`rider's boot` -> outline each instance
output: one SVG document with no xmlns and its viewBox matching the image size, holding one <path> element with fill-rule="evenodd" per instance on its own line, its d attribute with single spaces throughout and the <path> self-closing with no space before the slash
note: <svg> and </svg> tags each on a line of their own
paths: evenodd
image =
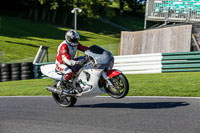
<svg viewBox="0 0 200 133">
<path fill-rule="evenodd" d="M 64 86 L 63 92 L 64 91 L 65 93 L 69 93 L 73 92 L 73 86 L 72 88 L 73 85 L 72 84 L 74 76 L 74 74 L 75 73 L 71 72 L 69 73 L 68 73 L 64 75 L 63 76 L 63 80 L 61 82 Z"/>
<path fill-rule="evenodd" d="M 83 91 L 78 82 L 76 85 L 76 88 L 74 88 L 72 84 L 73 84 L 74 73 L 72 72 L 70 73 L 69 73 L 65 75 L 64 76 L 65 81 L 69 81 L 67 82 L 69 83 L 71 87 L 70 88 L 70 92 L 77 94 L 79 94 Z"/>
<path fill-rule="evenodd" d="M 69 91 L 68 87 L 66 85 L 65 81 L 63 80 L 59 81 L 57 84 L 57 88 L 64 91 L 66 93 L 70 92 Z"/>
<path fill-rule="evenodd" d="M 78 94 L 82 93 L 83 90 L 82 89 L 79 83 L 76 84 L 76 90 L 75 88 L 76 93 L 80 93 Z"/>
</svg>

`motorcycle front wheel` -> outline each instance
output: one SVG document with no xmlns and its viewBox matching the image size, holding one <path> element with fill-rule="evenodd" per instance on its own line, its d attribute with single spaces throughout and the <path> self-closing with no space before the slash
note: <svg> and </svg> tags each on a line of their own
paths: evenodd
<svg viewBox="0 0 200 133">
<path fill-rule="evenodd" d="M 109 86 L 107 87 L 106 88 L 107 93 L 112 97 L 118 99 L 122 98 L 126 96 L 129 90 L 129 84 L 127 79 L 124 74 L 121 73 L 121 74 L 114 77 L 110 78 L 110 80 L 112 83 L 114 87 Z"/>
<path fill-rule="evenodd" d="M 77 98 L 73 97 L 68 97 L 64 95 L 60 95 L 52 92 L 52 96 L 54 100 L 59 106 L 64 107 L 73 107 L 77 101 Z M 57 82 L 52 86 L 56 87 L 57 86 Z"/>
</svg>

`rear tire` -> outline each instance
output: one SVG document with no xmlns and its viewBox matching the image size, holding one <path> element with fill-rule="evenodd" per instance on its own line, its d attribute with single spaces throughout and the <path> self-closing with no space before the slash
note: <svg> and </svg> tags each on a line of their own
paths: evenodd
<svg viewBox="0 0 200 133">
<path fill-rule="evenodd" d="M 108 94 L 112 97 L 118 99 L 125 97 L 129 91 L 129 84 L 127 79 L 124 74 L 121 73 L 121 74 L 111 78 L 110 80 L 112 83 L 114 87 L 113 89 L 111 86 L 105 87 Z"/>
<path fill-rule="evenodd" d="M 68 97 L 64 95 L 60 95 L 52 92 L 52 95 L 54 100 L 59 106 L 67 108 L 65 107 L 73 107 L 77 101 L 77 98 L 73 97 Z M 55 87 L 57 86 L 57 82 L 54 82 L 56 83 L 52 86 Z"/>
</svg>

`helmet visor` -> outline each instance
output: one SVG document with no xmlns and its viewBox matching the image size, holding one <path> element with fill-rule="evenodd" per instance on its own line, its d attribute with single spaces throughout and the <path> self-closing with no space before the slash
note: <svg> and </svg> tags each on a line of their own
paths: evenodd
<svg viewBox="0 0 200 133">
<path fill-rule="evenodd" d="M 71 41 L 69 42 L 74 43 L 78 43 L 79 42 L 79 38 L 74 38 L 69 40 Z"/>
</svg>

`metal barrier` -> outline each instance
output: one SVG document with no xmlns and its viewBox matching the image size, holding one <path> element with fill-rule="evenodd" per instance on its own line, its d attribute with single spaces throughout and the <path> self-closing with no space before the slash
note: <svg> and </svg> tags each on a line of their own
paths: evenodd
<svg viewBox="0 0 200 133">
<path fill-rule="evenodd" d="M 162 56 L 163 57 L 162 60 L 162 70 L 163 74 L 165 72 L 195 72 L 200 71 L 200 52 L 180 52 L 178 53 L 163 53 Z"/>
<path fill-rule="evenodd" d="M 114 56 L 115 60 L 114 69 L 118 69 L 122 71 L 125 74 L 135 74 L 152 73 L 161 73 L 162 69 L 162 63 L 161 65 L 162 58 L 162 54 L 160 53 L 156 54 L 148 54 L 132 55 Z"/>
<path fill-rule="evenodd" d="M 195 72 L 200 71 L 200 52 L 178 52 L 174 53 L 166 53 L 150 54 L 136 55 L 116 56 L 115 59 L 115 63 L 114 68 L 117 69 L 121 70 L 123 73 L 128 74 L 138 74 L 157 73 L 176 72 Z"/>
<path fill-rule="evenodd" d="M 146 21 L 153 21 L 176 22 L 200 22 L 200 0 L 147 0 L 146 4 L 145 23 L 145 30 L 146 28 Z"/>
<path fill-rule="evenodd" d="M 114 68 L 115 69 L 117 69 L 121 71 L 125 74 L 141 74 L 160 73 L 179 72 L 199 72 L 200 70 L 200 52 L 176 52 L 174 53 L 164 53 L 144 54 L 132 55 L 114 56 L 115 61 Z M 48 62 L 46 63 L 39 63 L 34 65 L 34 68 L 35 78 L 41 78 L 46 77 L 40 71 L 40 66 L 54 63 L 56 62 Z"/>
</svg>

